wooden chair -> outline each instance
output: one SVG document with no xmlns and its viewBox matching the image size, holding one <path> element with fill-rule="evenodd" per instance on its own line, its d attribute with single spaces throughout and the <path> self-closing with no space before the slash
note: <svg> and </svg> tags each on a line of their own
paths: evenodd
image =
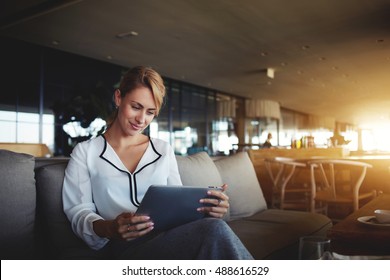
<svg viewBox="0 0 390 280">
<path fill-rule="evenodd" d="M 328 206 L 331 204 L 345 205 L 350 206 L 351 210 L 348 214 L 359 209 L 359 204 L 362 200 L 372 198 L 376 196 L 376 192 L 375 191 L 363 193 L 360 192 L 360 188 L 366 175 L 367 168 L 372 168 L 372 165 L 363 162 L 340 159 L 319 159 L 310 161 L 307 163 L 310 168 L 312 193 L 311 204 L 311 212 L 321 212 L 328 215 Z"/>
<path fill-rule="evenodd" d="M 273 184 L 272 189 L 272 198 L 271 207 L 283 209 L 288 209 L 309 210 L 310 189 L 309 184 L 299 184 L 301 183 L 294 184 L 294 176 L 298 173 L 298 169 L 306 168 L 306 164 L 301 162 L 295 161 L 294 159 L 281 157 L 275 157 L 277 158 L 266 159 L 264 160 L 265 166 Z"/>
</svg>

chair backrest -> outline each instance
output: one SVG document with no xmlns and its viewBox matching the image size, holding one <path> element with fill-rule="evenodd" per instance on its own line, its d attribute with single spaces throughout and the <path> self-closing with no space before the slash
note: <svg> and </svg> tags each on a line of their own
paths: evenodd
<svg viewBox="0 0 390 280">
<path fill-rule="evenodd" d="M 277 200 L 280 205 L 278 206 L 283 209 L 285 202 L 285 198 L 286 188 L 288 183 L 293 176 L 295 172 L 297 167 L 306 167 L 306 163 L 296 161 L 295 159 L 283 157 L 277 157 L 273 158 L 269 158 L 264 161 L 266 168 L 271 179 L 273 184 L 273 188 L 272 205 L 275 208 Z"/>
<path fill-rule="evenodd" d="M 273 188 L 276 188 L 278 184 L 280 178 L 283 172 L 284 168 L 283 164 L 281 164 L 285 161 L 292 161 L 292 158 L 276 157 L 274 158 L 266 158 L 264 161 L 265 166 L 268 173 L 271 179 L 273 186 Z"/>
<path fill-rule="evenodd" d="M 288 181 L 294 173 L 296 167 L 306 167 L 306 164 L 302 162 L 299 162 L 294 159 L 285 157 L 277 157 L 273 158 L 268 158 L 264 160 L 265 166 L 272 181 L 274 187 L 277 187 L 281 180 L 286 180 Z M 284 174 L 285 170 L 286 172 L 286 167 L 291 167 L 291 168 L 287 174 Z M 283 177 L 281 176 L 286 175 Z"/>
<path fill-rule="evenodd" d="M 332 198 L 336 200 L 341 191 L 347 191 L 341 185 L 347 182 L 349 183 L 349 189 L 353 203 L 354 210 L 359 209 L 359 190 L 366 175 L 367 169 L 372 167 L 372 165 L 367 163 L 352 160 L 338 159 L 318 159 L 307 162 L 311 171 L 312 193 L 316 192 L 318 188 L 318 181 L 322 182 L 322 187 L 329 192 Z M 344 171 L 348 171 L 347 178 L 342 176 Z M 320 175 L 316 179 L 315 173 L 316 169 Z M 355 172 L 354 180 L 353 181 L 351 172 Z M 337 177 L 343 177 L 342 180 Z"/>
</svg>

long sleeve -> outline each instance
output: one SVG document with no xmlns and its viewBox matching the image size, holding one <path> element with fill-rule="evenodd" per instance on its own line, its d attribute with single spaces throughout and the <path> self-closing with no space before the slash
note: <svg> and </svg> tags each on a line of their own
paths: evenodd
<svg viewBox="0 0 390 280">
<path fill-rule="evenodd" d="M 99 237 L 93 230 L 93 222 L 103 218 L 96 213 L 96 207 L 92 198 L 92 192 L 91 181 L 87 165 L 86 149 L 84 142 L 76 146 L 73 151 L 65 173 L 63 188 L 63 197 L 64 211 L 71 223 L 73 231 L 93 249 L 97 250 L 102 248 L 108 241 L 108 239 Z"/>
</svg>

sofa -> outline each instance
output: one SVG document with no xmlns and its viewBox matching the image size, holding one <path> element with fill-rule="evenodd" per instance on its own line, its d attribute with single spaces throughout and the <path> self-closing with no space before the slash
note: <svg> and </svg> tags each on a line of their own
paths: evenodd
<svg viewBox="0 0 390 280">
<path fill-rule="evenodd" d="M 62 183 L 68 158 L 35 158 L 31 155 L 4 150 L 0 150 L 0 207 L 1 211 L 0 218 L 1 227 L 0 234 L 0 249 L 1 259 L 101 259 L 99 252 L 89 249 L 72 231 L 68 220 L 63 212 L 62 203 Z M 230 207 L 229 212 L 224 219 L 243 242 L 255 259 L 297 259 L 299 238 L 308 235 L 325 235 L 332 225 L 331 220 L 324 215 L 305 212 L 274 209 L 269 209 L 264 198 L 254 167 L 247 153 L 243 152 L 225 157 L 212 158 L 205 152 L 201 152 L 188 156 L 177 156 L 178 167 L 184 185 L 221 185 L 227 182 Z"/>
</svg>

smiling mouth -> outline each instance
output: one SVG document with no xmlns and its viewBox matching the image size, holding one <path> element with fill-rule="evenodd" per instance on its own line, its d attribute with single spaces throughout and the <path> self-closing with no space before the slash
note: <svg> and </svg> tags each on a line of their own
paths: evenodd
<svg viewBox="0 0 390 280">
<path fill-rule="evenodd" d="M 132 123 L 130 123 L 131 127 L 136 130 L 141 130 L 142 128 L 142 126 L 136 125 Z"/>
</svg>

